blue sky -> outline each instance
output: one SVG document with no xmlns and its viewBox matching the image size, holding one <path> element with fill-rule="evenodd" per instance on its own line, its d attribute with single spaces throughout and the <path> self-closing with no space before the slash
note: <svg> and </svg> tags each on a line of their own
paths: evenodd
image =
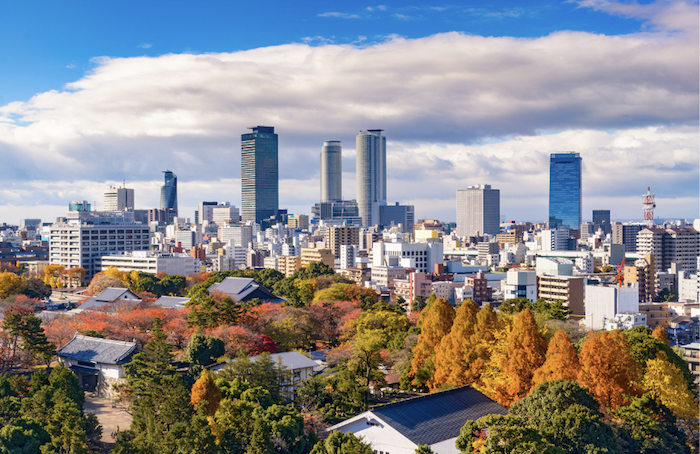
<svg viewBox="0 0 700 454">
<path fill-rule="evenodd" d="M 121 57 L 156 56 L 168 53 L 228 52 L 311 40 L 315 44 L 331 41 L 337 43 L 362 42 L 366 45 L 394 34 L 410 38 L 418 38 L 444 32 L 456 31 L 485 36 L 538 37 L 563 29 L 612 35 L 632 33 L 640 29 L 642 20 L 616 16 L 582 7 L 573 2 L 543 1 L 517 1 L 438 3 L 429 2 L 424 6 L 408 6 L 407 2 L 385 2 L 381 5 L 371 5 L 366 2 L 288 1 L 112 1 L 29 1 L 2 1 L 0 12 L 0 61 L 4 62 L 0 71 L 0 103 L 27 100 L 36 93 L 60 88 L 95 67 L 92 58 L 100 56 Z"/>
<path fill-rule="evenodd" d="M 354 137 L 360 129 L 383 128 L 388 139 L 388 199 L 415 204 L 417 216 L 455 220 L 455 190 L 474 184 L 488 183 L 501 190 L 501 212 L 507 219 L 540 221 L 547 219 L 548 157 L 553 151 L 579 151 L 583 159 L 584 219 L 592 209 L 610 209 L 613 219 L 641 218 L 641 195 L 649 185 L 657 195 L 657 217 L 700 218 L 698 127 L 699 96 L 698 3 L 692 0 L 624 1 L 620 0 L 427 3 L 293 2 L 155 2 L 33 1 L 0 3 L 0 176 L 0 222 L 16 223 L 20 217 L 52 218 L 62 214 L 71 199 L 87 199 L 100 209 L 103 189 L 124 181 L 136 190 L 136 208 L 157 207 L 163 170 L 167 167 L 179 176 L 179 205 L 189 217 L 200 200 L 218 200 L 240 205 L 240 136 L 250 124 L 273 124 L 280 136 L 280 205 L 295 213 L 307 213 L 319 197 L 318 156 L 324 140 L 343 141 L 343 190 L 346 198 L 354 198 Z"/>
</svg>

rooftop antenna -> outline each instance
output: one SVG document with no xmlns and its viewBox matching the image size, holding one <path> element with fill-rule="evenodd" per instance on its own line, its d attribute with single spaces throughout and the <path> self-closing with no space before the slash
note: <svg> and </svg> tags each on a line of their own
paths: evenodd
<svg viewBox="0 0 700 454">
<path fill-rule="evenodd" d="M 648 187 L 647 193 L 643 195 L 644 219 L 648 227 L 653 227 L 654 223 L 654 210 L 656 206 L 655 203 L 655 194 L 650 193 L 650 187 Z"/>
</svg>

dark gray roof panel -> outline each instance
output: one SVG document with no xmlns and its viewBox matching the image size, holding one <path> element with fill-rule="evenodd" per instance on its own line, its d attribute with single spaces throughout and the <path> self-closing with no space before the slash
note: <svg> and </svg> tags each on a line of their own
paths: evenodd
<svg viewBox="0 0 700 454">
<path fill-rule="evenodd" d="M 221 282 L 213 285 L 209 288 L 209 292 L 219 291 L 224 293 L 236 301 L 244 302 L 254 298 L 258 298 L 264 302 L 281 302 L 282 299 L 274 295 L 268 290 L 260 285 L 251 278 L 247 278 L 227 277 Z"/>
<path fill-rule="evenodd" d="M 86 336 L 76 334 L 70 342 L 57 351 L 57 356 L 82 361 L 114 365 L 129 362 L 131 355 L 137 351 L 136 343 L 97 338 Z"/>
<path fill-rule="evenodd" d="M 470 386 L 466 386 L 447 391 L 432 394 L 374 408 L 372 412 L 415 444 L 419 445 L 423 444 L 430 445 L 459 436 L 460 430 L 467 420 L 476 420 L 486 415 L 495 414 L 507 415 L 507 409 Z"/>
</svg>

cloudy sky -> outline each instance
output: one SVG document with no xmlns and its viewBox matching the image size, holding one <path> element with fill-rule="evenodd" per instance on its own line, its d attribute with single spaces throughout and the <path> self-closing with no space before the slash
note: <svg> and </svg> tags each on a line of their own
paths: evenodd
<svg viewBox="0 0 700 454">
<path fill-rule="evenodd" d="M 163 169 L 178 174 L 180 214 L 191 217 L 200 200 L 228 201 L 240 207 L 240 136 L 251 125 L 274 125 L 280 142 L 280 205 L 293 213 L 308 213 L 319 197 L 319 152 L 324 140 L 343 141 L 343 196 L 355 197 L 355 136 L 360 129 L 384 129 L 387 139 L 389 201 L 415 204 L 417 217 L 455 220 L 455 190 L 484 182 L 501 190 L 501 212 L 505 219 L 543 221 L 548 215 L 549 153 L 575 150 L 583 156 L 583 219 L 590 219 L 592 209 L 610 209 L 613 220 L 642 218 L 641 194 L 650 186 L 657 195 L 656 218 L 700 218 L 699 83 L 698 2 L 688 1 L 622 2 L 600 0 L 466 2 L 409 6 L 403 1 L 378 5 L 357 2 L 281 1 L 259 2 L 110 2 L 2 2 L 0 17 L 0 222 L 17 223 L 21 217 L 39 217 L 47 221 L 64 214 L 71 199 L 87 199 L 101 209 L 103 189 L 124 183 L 135 190 L 137 208 L 158 207 Z"/>
</svg>

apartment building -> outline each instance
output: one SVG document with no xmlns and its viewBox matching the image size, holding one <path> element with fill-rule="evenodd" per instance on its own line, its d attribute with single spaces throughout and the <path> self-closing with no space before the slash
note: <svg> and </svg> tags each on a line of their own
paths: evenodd
<svg viewBox="0 0 700 454">
<path fill-rule="evenodd" d="M 572 315 L 581 317 L 585 315 L 584 306 L 584 278 L 580 277 L 559 275 L 543 275 L 537 275 L 537 298 L 546 300 L 548 302 L 560 301 L 571 311 Z"/>
</svg>

